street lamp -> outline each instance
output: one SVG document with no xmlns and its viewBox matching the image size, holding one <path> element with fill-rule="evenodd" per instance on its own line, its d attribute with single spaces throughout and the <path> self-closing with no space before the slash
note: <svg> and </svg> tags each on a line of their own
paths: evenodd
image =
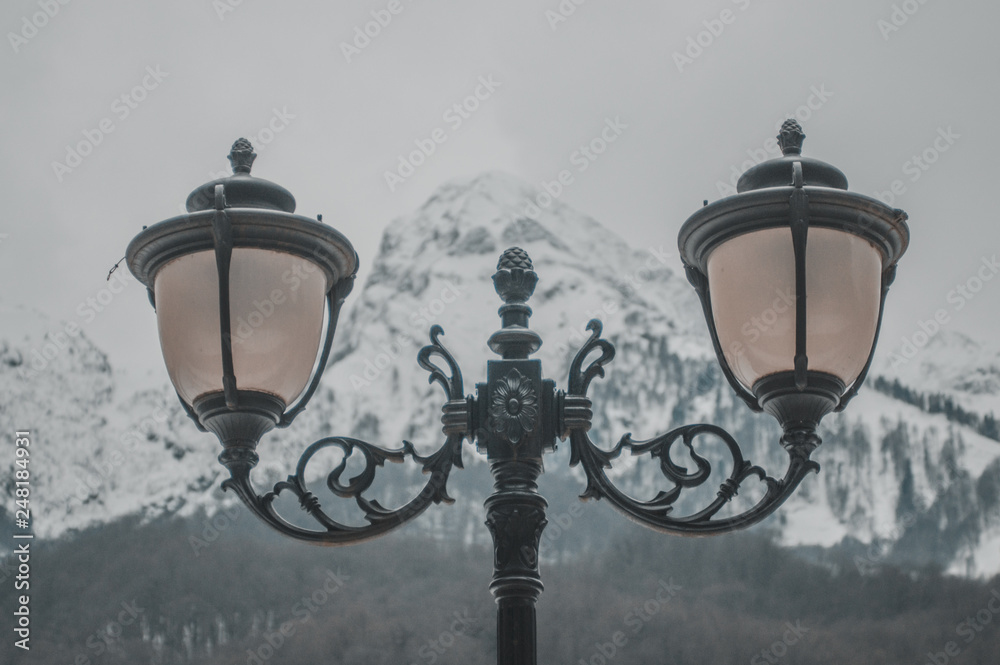
<svg viewBox="0 0 1000 665">
<path fill-rule="evenodd" d="M 780 480 L 745 459 L 737 442 L 723 429 L 709 424 L 686 425 L 642 443 L 625 436 L 611 451 L 597 447 L 588 436 L 594 410 L 587 390 L 616 354 L 596 318 L 587 325 L 592 334 L 573 359 L 565 392 L 543 376 L 540 361 L 528 357 L 542 345 L 541 337 L 528 327 L 530 298 L 539 279 L 526 251 L 514 247 L 503 252 L 493 278 L 502 326 L 487 342 L 500 359 L 488 360 L 486 381 L 466 396 L 458 363 L 441 343 L 442 329 L 436 324 L 416 360 L 446 392 L 442 421 L 446 441 L 433 455 L 419 456 L 410 443 L 391 451 L 351 437 L 327 437 L 308 446 L 290 477 L 260 495 L 249 480 L 260 438 L 273 427 L 286 427 L 309 401 L 326 366 L 340 310 L 354 280 L 359 261 L 348 239 L 320 221 L 294 215 L 294 198 L 283 187 L 249 175 L 254 153 L 248 141 L 238 139 L 230 154 L 234 175 L 199 187 L 187 198 L 188 213 L 143 229 L 126 250 L 129 268 L 148 289 L 156 312 L 165 364 L 183 406 L 201 429 L 214 432 L 224 447 L 219 459 L 231 473 L 222 488 L 235 491 L 252 513 L 283 534 L 315 544 L 345 545 L 375 538 L 412 520 L 433 503 L 452 502 L 445 488 L 452 467 L 462 467 L 462 442 L 468 438 L 489 461 L 495 488 L 484 504 L 495 548 L 492 590 L 498 604 L 498 664 L 533 665 L 536 661 L 535 602 L 542 590 L 537 554 L 547 503 L 536 490 L 544 453 L 555 450 L 557 438 L 570 440 L 572 466 L 581 466 L 588 480 L 582 498 L 605 499 L 630 518 L 660 532 L 709 536 L 749 526 L 773 513 L 817 465 L 809 456 L 821 442 L 815 431 L 822 416 L 845 407 L 864 380 L 874 350 L 887 291 L 909 239 L 905 213 L 847 189 L 846 177 L 833 166 L 800 155 L 803 134 L 797 122 L 787 121 L 778 136 L 783 156 L 752 167 L 739 181 L 737 194 L 702 208 L 683 224 L 678 241 L 686 272 L 701 298 L 713 344 L 728 382 L 752 410 L 770 412 L 780 423 L 790 464 Z M 731 471 L 708 506 L 688 516 L 673 516 L 674 504 L 684 490 L 705 484 L 712 472 L 709 462 L 694 451 L 694 439 L 705 434 L 721 438 L 732 459 Z M 331 518 L 306 485 L 306 467 L 320 449 L 339 448 L 343 458 L 326 479 L 334 495 L 354 500 L 368 522 L 362 526 L 345 525 Z M 658 458 L 661 472 L 673 484 L 648 502 L 634 499 L 610 481 L 605 471 L 625 451 Z M 430 476 L 422 491 L 405 504 L 392 510 L 365 496 L 385 461 L 403 462 L 409 456 Z M 715 517 L 751 475 L 767 485 L 762 498 L 738 516 Z M 285 491 L 294 494 L 319 528 L 301 528 L 278 515 L 274 500 Z M 691 472 L 671 460 L 671 448 L 680 440 L 698 467 Z M 364 460 L 364 469 L 352 479 L 342 478 L 349 458 L 356 453 Z M 755 316 L 765 321 L 752 342 L 741 333 Z M 277 286 L 296 280 L 294 295 Z"/>
</svg>

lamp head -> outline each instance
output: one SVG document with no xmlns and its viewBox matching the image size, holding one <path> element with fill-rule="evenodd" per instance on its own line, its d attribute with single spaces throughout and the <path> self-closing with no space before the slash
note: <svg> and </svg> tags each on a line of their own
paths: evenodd
<svg viewBox="0 0 1000 665">
<path fill-rule="evenodd" d="M 294 214 L 296 200 L 284 187 L 249 174 L 256 154 L 248 140 L 238 139 L 229 154 L 234 174 L 199 186 L 187 197 L 187 213 L 144 228 L 131 242 L 126 253 L 129 269 L 148 290 L 156 311 L 162 349 L 168 372 L 182 403 L 201 428 L 213 430 L 226 445 L 245 447 L 272 427 L 287 425 L 310 397 L 325 366 L 339 309 L 358 269 L 358 256 L 344 235 L 321 222 Z"/>
<path fill-rule="evenodd" d="M 697 210 L 682 226 L 678 241 L 686 272 L 699 295 L 720 364 L 732 387 L 751 409 L 771 412 L 787 430 L 807 423 L 814 427 L 826 413 L 843 408 L 864 381 L 876 344 L 886 293 L 910 238 L 905 213 L 872 198 L 848 190 L 845 174 L 827 163 L 800 155 L 804 134 L 795 120 L 786 121 L 778 138 L 784 155 L 750 168 L 738 181 L 738 193 Z"/>
</svg>

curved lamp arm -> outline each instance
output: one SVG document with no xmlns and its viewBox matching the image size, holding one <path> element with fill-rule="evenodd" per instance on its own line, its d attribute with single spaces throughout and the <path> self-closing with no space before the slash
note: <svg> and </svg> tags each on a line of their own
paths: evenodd
<svg viewBox="0 0 1000 665">
<path fill-rule="evenodd" d="M 310 445 L 299 459 L 295 473 L 263 495 L 257 493 L 249 477 L 253 464 L 245 461 L 223 459 L 232 476 L 222 484 L 223 490 L 233 490 L 253 513 L 276 530 L 297 540 L 333 546 L 352 544 L 375 538 L 399 527 L 418 516 L 433 503 L 454 503 L 446 488 L 447 479 L 453 467 L 462 468 L 462 447 L 468 410 L 463 393 L 462 376 L 455 360 L 437 339 L 444 332 L 438 325 L 431 329 L 432 344 L 420 350 L 417 362 L 431 373 L 429 382 L 438 382 L 444 389 L 450 401 L 444 406 L 447 440 L 436 452 L 426 457 L 418 455 L 411 443 L 404 441 L 401 449 L 389 450 L 354 438 L 329 436 Z M 344 525 L 331 518 L 322 508 L 319 500 L 306 486 L 306 468 L 316 453 L 330 447 L 340 448 L 344 458 L 327 476 L 326 485 L 338 497 L 354 500 L 368 522 L 365 526 Z M 422 466 L 423 473 L 431 475 L 420 493 L 403 506 L 388 510 L 377 501 L 363 496 L 374 481 L 377 469 L 387 462 L 403 463 L 408 455 Z M 308 529 L 292 524 L 277 513 L 274 502 L 282 491 L 289 491 L 297 497 L 300 505 L 320 526 L 320 530 Z M 345 481 L 342 477 L 351 456 L 356 453 L 362 455 L 365 465 L 359 474 Z M 442 357 L 450 369 L 450 375 L 430 360 L 435 355 Z M 448 419 L 461 422 L 452 427 L 447 424 Z"/>
<path fill-rule="evenodd" d="M 808 457 L 820 442 L 814 431 L 802 430 L 787 433 L 781 440 L 789 454 L 789 465 L 783 478 L 779 480 L 767 475 L 763 469 L 746 460 L 737 442 L 722 428 L 707 424 L 686 425 L 647 441 L 635 441 L 627 433 L 610 452 L 597 447 L 587 435 L 590 425 L 590 401 L 586 393 L 592 378 L 605 375 L 603 365 L 613 359 L 615 351 L 611 343 L 601 338 L 602 325 L 596 318 L 587 325 L 592 334 L 571 363 L 569 381 L 570 393 L 565 396 L 566 426 L 571 442 L 571 466 L 581 465 L 587 477 L 587 486 L 581 498 L 606 499 L 618 510 L 634 521 L 657 531 L 681 535 L 709 535 L 751 526 L 773 513 L 794 491 L 806 474 L 819 469 L 819 465 Z M 694 451 L 694 439 L 703 434 L 715 435 L 726 444 L 733 463 L 731 474 L 720 485 L 715 499 L 705 508 L 691 515 L 675 517 L 670 514 L 684 489 L 703 485 L 713 473 L 710 463 Z M 633 455 L 647 454 L 660 460 L 660 472 L 674 484 L 670 489 L 658 492 L 653 499 L 646 501 L 636 500 L 614 485 L 605 472 L 626 448 Z M 767 484 L 766 493 L 753 507 L 736 516 L 714 519 L 715 515 L 733 498 L 744 481 L 752 476 Z M 679 440 L 687 448 L 698 469 L 691 472 L 673 462 L 670 457 L 671 448 Z M 595 350 L 601 350 L 601 355 L 584 368 L 585 358 Z"/>
</svg>

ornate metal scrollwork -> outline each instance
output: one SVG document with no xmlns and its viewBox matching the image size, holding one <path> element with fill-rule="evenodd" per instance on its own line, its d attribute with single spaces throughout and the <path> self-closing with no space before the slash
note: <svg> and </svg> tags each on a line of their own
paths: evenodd
<svg viewBox="0 0 1000 665">
<path fill-rule="evenodd" d="M 591 336 L 578 352 L 571 364 L 569 375 L 569 395 L 575 395 L 585 396 L 593 377 L 604 377 L 605 373 L 603 366 L 613 360 L 616 352 L 612 343 L 600 337 L 604 327 L 599 319 L 593 319 L 588 322 L 586 329 L 592 331 Z M 583 370 L 583 363 L 586 357 L 595 349 L 599 349 L 602 353 Z"/>
<path fill-rule="evenodd" d="M 299 459 L 295 473 L 274 486 L 272 490 L 261 496 L 256 493 L 249 478 L 250 470 L 257 459 L 244 460 L 228 465 L 233 476 L 223 483 L 223 489 L 234 491 L 255 515 L 283 534 L 308 542 L 329 545 L 347 545 L 373 539 L 401 526 L 419 515 L 432 504 L 454 502 L 447 492 L 446 482 L 453 467 L 463 468 L 461 447 L 468 430 L 461 424 L 463 417 L 468 420 L 468 408 L 461 409 L 466 403 L 462 396 L 463 387 L 461 374 L 454 358 L 440 343 L 438 338 L 444 331 L 435 325 L 430 334 L 432 344 L 421 349 L 418 355 L 419 364 L 431 373 L 430 380 L 441 385 L 449 399 L 445 407 L 447 439 L 440 449 L 426 457 L 418 455 L 410 442 L 404 440 L 402 449 L 389 450 L 357 439 L 345 437 L 328 437 L 311 444 Z M 333 446 L 344 452 L 340 464 L 327 475 L 326 486 L 339 498 L 354 499 L 369 524 L 361 526 L 345 525 L 331 518 L 323 509 L 319 500 L 306 486 L 306 467 L 318 452 Z M 378 501 L 364 496 L 374 482 L 377 470 L 387 462 L 402 463 L 408 456 L 415 460 L 430 477 L 420 493 L 403 506 L 393 509 L 384 508 Z M 323 529 L 317 530 L 303 528 L 289 522 L 277 513 L 274 504 L 276 498 L 285 490 L 297 496 L 300 505 Z M 356 475 L 344 481 L 343 475 L 351 458 L 357 452 L 364 461 L 364 468 Z M 429 360 L 433 354 L 442 357 L 450 370 L 449 374 Z"/>
<path fill-rule="evenodd" d="M 434 325 L 430 330 L 431 344 L 422 348 L 418 354 L 418 362 L 421 367 L 430 373 L 428 383 L 437 382 L 445 392 L 450 401 L 459 400 L 464 398 L 463 380 L 461 372 L 457 362 L 451 354 L 439 341 L 439 337 L 444 334 L 441 325 Z M 450 376 L 443 370 L 431 361 L 431 357 L 435 355 L 441 357 L 446 363 L 450 372 Z"/>
<path fill-rule="evenodd" d="M 657 531 L 682 535 L 706 535 L 726 532 L 752 525 L 767 517 L 789 497 L 808 472 L 819 470 L 819 465 L 808 457 L 819 441 L 814 431 L 798 433 L 794 440 L 786 436 L 783 441 L 791 459 L 784 477 L 779 480 L 767 475 L 763 469 L 750 463 L 733 437 L 720 427 L 707 424 L 686 425 L 647 441 L 635 441 L 627 433 L 610 452 L 599 448 L 589 438 L 590 421 L 585 422 L 578 416 L 574 419 L 566 418 L 566 426 L 571 442 L 571 466 L 581 465 L 587 477 L 587 486 L 580 498 L 605 499 L 629 518 Z M 604 365 L 614 357 L 614 345 L 600 337 L 602 330 L 601 321 L 593 320 L 587 325 L 592 334 L 571 363 L 569 380 L 570 394 L 565 395 L 565 404 L 572 403 L 576 412 L 589 412 L 590 402 L 586 395 L 590 382 L 596 376 L 604 376 Z M 711 463 L 695 451 L 694 440 L 704 434 L 714 435 L 725 444 L 732 460 L 732 472 L 720 485 L 715 499 L 705 508 L 691 515 L 672 517 L 674 505 L 684 490 L 704 485 L 712 475 Z M 660 472 L 674 484 L 672 488 L 658 492 L 654 498 L 644 501 L 633 498 L 614 485 L 605 472 L 625 449 L 633 455 L 647 454 L 660 460 Z M 739 515 L 715 519 L 715 515 L 736 495 L 744 481 L 753 476 L 766 484 L 766 493 L 754 506 Z M 697 468 L 691 472 L 671 460 L 671 448 L 679 441 L 686 447 Z M 584 367 L 585 359 L 597 348 L 602 354 Z"/>
</svg>

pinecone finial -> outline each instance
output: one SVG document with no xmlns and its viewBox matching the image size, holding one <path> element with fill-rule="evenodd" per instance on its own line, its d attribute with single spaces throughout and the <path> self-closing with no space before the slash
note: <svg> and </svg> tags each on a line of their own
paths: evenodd
<svg viewBox="0 0 1000 665">
<path fill-rule="evenodd" d="M 234 174 L 241 173 L 249 174 L 251 170 L 252 164 L 257 156 L 250 141 L 244 138 L 239 138 L 233 145 L 228 158 L 232 166 Z"/>
<path fill-rule="evenodd" d="M 533 293 L 538 277 L 533 270 L 532 262 L 526 251 L 520 248 L 512 247 L 503 252 L 498 263 L 497 270 L 493 277 L 495 289 L 505 303 L 525 303 Z"/>
<path fill-rule="evenodd" d="M 500 258 L 497 266 L 497 270 L 520 268 L 527 271 L 533 270 L 532 262 L 527 252 L 521 248 L 515 247 L 511 247 L 503 252 Z"/>
<path fill-rule="evenodd" d="M 783 155 L 797 155 L 801 154 L 801 149 L 805 136 L 801 126 L 796 119 L 789 118 L 783 123 L 779 132 L 777 139 Z"/>
</svg>

